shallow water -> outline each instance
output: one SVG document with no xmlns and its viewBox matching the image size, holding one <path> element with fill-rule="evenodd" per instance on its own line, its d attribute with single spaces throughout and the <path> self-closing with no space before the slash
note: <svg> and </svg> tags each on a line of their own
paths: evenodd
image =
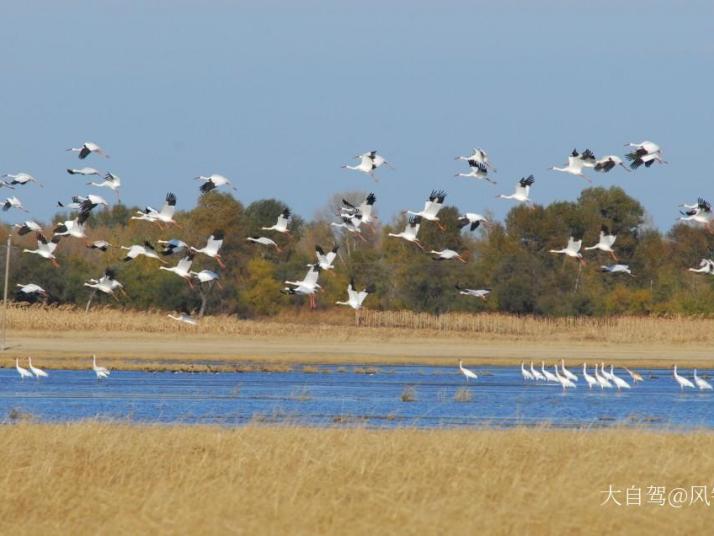
<svg viewBox="0 0 714 536">
<path fill-rule="evenodd" d="M 375 375 L 354 373 L 355 367 L 321 367 L 318 373 L 291 372 L 281 373 L 262 372 L 206 374 L 129 372 L 113 371 L 108 381 L 97 381 L 92 371 L 49 371 L 51 377 L 41 380 L 20 380 L 13 369 L 0 371 L 0 418 L 7 422 L 25 413 L 40 421 L 69 421 L 90 418 L 168 423 L 241 424 L 253 421 L 321 425 L 343 424 L 382 427 L 442 427 L 487 426 L 505 427 L 546 423 L 562 427 L 630 425 L 654 427 L 714 427 L 714 393 L 689 390 L 682 393 L 668 370 L 638 370 L 646 379 L 627 392 L 588 390 L 581 378 L 576 389 L 564 393 L 559 385 L 522 381 L 519 368 L 493 367 L 474 368 L 480 379 L 467 384 L 456 368 L 417 366 L 378 367 Z M 402 402 L 402 394 L 409 385 L 413 388 L 416 399 L 411 402 Z M 471 400 L 458 401 L 455 394 L 465 387 Z M 700 376 L 709 378 L 713 371 L 700 371 Z"/>
</svg>

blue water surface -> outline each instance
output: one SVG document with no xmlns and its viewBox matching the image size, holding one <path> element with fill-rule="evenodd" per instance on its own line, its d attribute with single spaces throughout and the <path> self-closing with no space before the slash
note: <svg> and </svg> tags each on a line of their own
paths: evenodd
<svg viewBox="0 0 714 536">
<path fill-rule="evenodd" d="M 113 371 L 108 381 L 97 381 L 92 371 L 49 370 L 50 377 L 42 380 L 20 380 L 13 369 L 0 370 L 0 420 L 7 422 L 26 415 L 40 421 L 63 422 L 90 418 L 155 423 L 189 423 L 239 425 L 251 422 L 288 423 L 311 425 L 353 425 L 379 427 L 447 427 L 486 426 L 503 427 L 544 424 L 563 427 L 629 425 L 656 427 L 714 427 L 714 396 L 713 392 L 681 391 L 668 370 L 639 370 L 646 380 L 627 391 L 588 389 L 581 378 L 576 389 L 563 392 L 559 385 L 523 381 L 518 367 L 476 367 L 479 378 L 467 384 L 455 367 L 409 366 L 378 366 L 374 374 L 356 373 L 360 368 L 349 366 L 319 366 L 319 373 L 293 372 L 208 373 L 158 373 Z M 411 397 L 414 401 L 402 401 L 407 388 Z M 700 376 L 709 377 L 713 371 L 700 371 Z"/>
</svg>

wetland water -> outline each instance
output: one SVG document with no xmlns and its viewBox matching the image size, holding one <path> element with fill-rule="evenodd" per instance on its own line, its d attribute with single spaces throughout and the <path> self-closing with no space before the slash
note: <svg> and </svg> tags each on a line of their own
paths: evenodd
<svg viewBox="0 0 714 536">
<path fill-rule="evenodd" d="M 564 393 L 559 385 L 522 381 L 519 368 L 501 367 L 473 367 L 480 377 L 467 385 L 456 367 L 406 366 L 378 366 L 374 374 L 357 373 L 364 367 L 342 366 L 319 366 L 316 373 L 307 373 L 298 368 L 291 372 L 265 372 L 201 374 L 163 372 L 159 373 L 113 371 L 108 381 L 97 381 L 92 371 L 49 370 L 50 377 L 42 380 L 20 380 L 14 369 L 0 370 L 0 419 L 6 422 L 23 415 L 31 415 L 35 420 L 60 422 L 92 418 L 159 423 L 188 423 L 239 425 L 253 421 L 310 425 L 357 425 L 377 427 L 440 427 L 532 425 L 546 423 L 556 426 L 598 426 L 631 425 L 654 427 L 714 427 L 714 393 L 689 390 L 682 394 L 670 371 L 638 369 L 646 380 L 627 391 L 588 389 L 581 376 L 577 388 Z M 412 388 L 407 397 L 415 400 L 407 402 L 402 400 L 406 387 Z M 709 378 L 713 371 L 701 370 L 699 376 Z M 629 380 L 625 372 L 618 370 L 620 377 Z M 679 371 L 690 378 L 691 371 Z"/>
</svg>

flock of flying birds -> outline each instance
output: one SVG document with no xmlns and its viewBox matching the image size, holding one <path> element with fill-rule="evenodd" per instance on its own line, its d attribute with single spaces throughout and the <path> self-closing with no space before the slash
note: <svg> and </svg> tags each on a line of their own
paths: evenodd
<svg viewBox="0 0 714 536">
<path fill-rule="evenodd" d="M 196 248 L 177 238 L 158 241 L 159 249 L 149 242 L 119 247 L 125 252 L 124 261 L 129 262 L 141 256 L 160 261 L 159 269 L 183 278 L 192 289 L 195 281 L 200 285 L 220 285 L 218 272 L 211 270 L 192 271 L 194 256 L 200 254 L 215 260 L 221 268 L 225 267 L 220 254 L 224 239 L 224 231 L 216 230 L 207 239 L 204 247 Z M 55 251 L 63 238 L 87 239 L 86 223 L 92 211 L 99 206 L 110 206 L 104 198 L 95 194 L 75 195 L 69 203 L 59 202 L 58 206 L 77 211 L 73 219 L 57 223 L 50 238 L 36 221 L 30 220 L 14 225 L 19 235 L 36 233 L 37 249 L 22 252 L 38 255 L 58 267 Z M 548 168 L 592 181 L 583 170 L 607 173 L 619 166 L 628 171 L 665 163 L 660 146 L 650 141 L 626 144 L 631 150 L 625 156 L 629 166 L 618 156 L 611 154 L 598 159 L 589 148 L 581 153 L 573 149 L 565 166 Z M 633 275 L 628 265 L 620 263 L 614 249 L 617 236 L 614 230 L 602 225 L 598 243 L 582 248 L 582 240 L 571 236 L 564 248 L 549 250 L 554 254 L 561 254 L 584 263 L 582 251 L 596 250 L 609 254 L 614 263 L 600 267 L 604 273 Z M 433 190 L 420 211 L 405 211 L 409 217 L 403 231 L 387 235 L 414 244 L 424 252 L 424 247 L 418 238 L 421 225 L 426 221 L 445 231 L 439 216 L 447 194 L 441 190 Z M 337 253 L 337 246 L 326 252 L 316 244 L 316 261 L 308 266 L 308 271 L 302 280 L 285 281 L 284 294 L 308 296 L 311 309 L 316 306 L 316 294 L 320 291 L 319 277 L 321 272 L 333 269 Z M 378 220 L 374 210 L 376 195 L 372 192 L 358 205 L 343 199 L 338 221 L 331 225 L 363 240 L 362 229 Z M 168 193 L 160 210 L 147 205 L 130 219 L 156 225 L 163 230 L 178 225 L 174 218 L 177 200 L 175 194 Z M 455 175 L 497 184 L 489 174 L 498 172 L 484 149 L 474 148 L 472 154 L 455 158 L 468 164 L 469 172 Z M 118 202 L 122 182 L 119 176 L 111 172 L 103 173 L 92 167 L 67 168 L 70 175 L 103 177 L 101 181 L 93 180 L 86 185 L 113 190 Z M 680 220 L 702 225 L 711 230 L 712 218 L 711 205 L 701 197 L 696 203 L 680 205 L 683 209 Z M 102 275 L 83 283 L 88 288 L 117 298 L 116 293 L 126 293 L 113 268 L 107 268 Z M 341 167 L 367 174 L 377 182 L 376 170 L 383 166 L 394 169 L 386 159 L 375 151 L 354 156 L 360 163 Z M 535 181 L 533 174 L 520 179 L 511 194 L 499 194 L 498 198 L 531 205 L 530 193 Z M 359 310 L 374 288 L 368 285 L 359 290 L 352 279 L 347 288 L 347 300 L 335 302 Z M 204 194 L 221 187 L 236 189 L 229 179 L 219 174 L 194 177 L 200 184 L 200 192 Z M 23 172 L 1 175 L 0 186 L 12 189 L 34 183 L 43 186 L 32 175 Z M 457 219 L 458 228 L 474 231 L 482 224 L 491 225 L 487 218 L 477 213 L 465 213 Z M 277 217 L 275 225 L 260 228 L 269 233 L 288 234 L 292 214 L 286 208 Z M 110 158 L 103 148 L 92 142 L 66 150 L 78 153 L 80 161 L 92 155 Z M 467 262 L 462 253 L 448 248 L 428 251 L 434 260 Z M 22 294 L 47 296 L 47 292 L 37 283 L 17 284 Z M 246 240 L 261 246 L 280 249 L 276 241 L 269 236 L 248 236 Z M 491 289 L 464 288 L 457 286 L 458 293 L 486 300 Z M 13 195 L 2 202 L 2 211 L 14 209 L 27 212 L 19 198 Z M 714 259 L 703 259 L 698 268 L 689 268 L 693 272 L 714 274 Z M 114 246 L 105 240 L 99 239 L 86 243 L 87 247 L 104 253 Z M 172 319 L 192 325 L 198 324 L 187 309 L 176 315 L 168 315 Z M 573 382 L 565 368 L 561 376 L 556 368 L 555 376 Z M 180 259 L 172 266 L 165 266 L 167 256 Z M 611 374 L 603 369 L 596 373 L 607 380 Z"/>
<path fill-rule="evenodd" d="M 224 239 L 224 231 L 216 230 L 208 237 L 204 247 L 196 248 L 177 238 L 158 241 L 159 249 L 149 242 L 119 247 L 126 251 L 124 261 L 129 262 L 141 256 L 158 260 L 161 264 L 159 268 L 184 279 L 189 286 L 219 284 L 219 274 L 212 270 L 192 271 L 194 255 L 201 254 L 215 260 L 221 268 L 225 267 L 220 254 Z M 63 238 L 87 239 L 86 223 L 92 211 L 98 206 L 109 206 L 108 202 L 98 194 L 75 195 L 69 203 L 58 202 L 58 206 L 77 211 L 76 217 L 56 224 L 51 237 L 46 236 L 37 221 L 29 220 L 15 226 L 19 235 L 36 232 L 37 248 L 22 252 L 38 255 L 57 266 L 56 249 Z M 656 163 L 665 164 L 660 146 L 650 141 L 626 144 L 631 150 L 625 156 L 629 166 L 617 155 L 607 155 L 598 159 L 589 148 L 581 153 L 574 149 L 563 167 L 554 166 L 549 169 L 591 180 L 583 172 L 588 169 L 607 174 L 617 166 L 629 171 L 642 167 L 648 168 Z M 633 275 L 628 265 L 620 263 L 614 249 L 617 233 L 602 224 L 598 243 L 583 248 L 582 239 L 571 236 L 563 248 L 549 250 L 554 254 L 561 254 L 584 263 L 582 251 L 595 250 L 609 254 L 613 262 L 600 268 L 605 273 Z M 446 229 L 439 218 L 447 193 L 441 190 L 434 190 L 429 195 L 422 210 L 405 212 L 409 216 L 403 231 L 387 235 L 414 244 L 424 252 L 424 247 L 419 239 L 419 232 L 424 221 L 435 225 L 442 230 Z M 321 288 L 319 281 L 320 273 L 334 268 L 338 246 L 327 252 L 316 244 L 316 259 L 301 280 L 285 281 L 284 294 L 308 296 L 311 309 L 316 306 L 316 295 Z M 338 222 L 331 223 L 334 227 L 364 240 L 361 230 L 378 220 L 374 210 L 376 195 L 371 192 L 359 205 L 343 200 Z M 171 225 L 178 226 L 174 218 L 177 200 L 175 194 L 168 193 L 160 210 L 147 205 L 130 219 L 157 225 L 163 230 Z M 489 175 L 497 171 L 487 152 L 479 147 L 469 155 L 455 158 L 468 164 L 469 172 L 455 175 L 496 183 Z M 68 174 L 103 177 L 103 181 L 89 181 L 88 185 L 113 190 L 118 201 L 122 182 L 119 176 L 111 172 L 103 173 L 92 167 L 67 168 Z M 360 163 L 341 167 L 367 174 L 377 181 L 376 170 L 383 166 L 395 169 L 376 150 L 354 156 Z M 680 219 L 710 228 L 712 222 L 711 205 L 701 197 L 696 203 L 680 205 L 684 210 Z M 102 275 L 84 283 L 89 289 L 116 297 L 116 293 L 126 293 L 113 268 L 107 268 Z M 497 195 L 501 198 L 531 205 L 530 193 L 536 179 L 531 175 L 516 182 L 514 193 Z M 347 290 L 347 300 L 336 302 L 359 310 L 373 289 L 369 284 L 360 290 L 351 280 Z M 236 189 L 229 179 L 219 174 L 195 177 L 200 183 L 200 192 L 204 194 L 221 187 Z M 0 187 L 13 188 L 33 183 L 43 186 L 29 173 L 3 174 Z M 102 147 L 91 141 L 66 150 L 78 153 L 80 161 L 92 155 L 109 157 Z M 474 231 L 482 224 L 489 225 L 488 219 L 478 213 L 465 213 L 458 218 L 457 226 Z M 277 217 L 275 225 L 260 228 L 268 233 L 288 234 L 291 212 L 286 208 Z M 428 252 L 434 260 L 467 262 L 461 252 L 446 247 Z M 46 291 L 37 283 L 18 284 L 19 292 L 29 295 L 47 296 Z M 268 236 L 250 236 L 245 239 L 260 246 L 280 249 L 277 242 Z M 486 299 L 491 290 L 456 287 L 460 294 Z M 698 268 L 689 268 L 693 272 L 714 274 L 714 259 L 703 259 Z M 6 198 L 2 206 L 4 212 L 12 209 L 25 210 L 20 200 L 14 196 Z M 107 240 L 87 241 L 87 247 L 104 252 L 113 246 Z M 169 315 L 173 319 L 190 324 L 198 323 L 186 309 L 178 315 Z M 168 256 L 180 259 L 174 266 L 165 266 Z"/>
<path fill-rule="evenodd" d="M 527 382 L 543 382 L 547 384 L 559 384 L 564 391 L 576 387 L 579 380 L 578 376 L 566 368 L 565 361 L 561 360 L 553 366 L 553 372 L 547 369 L 542 360 L 540 369 L 534 367 L 533 360 L 527 368 L 525 362 L 521 362 L 520 370 L 523 380 Z M 587 364 L 583 362 L 582 375 L 589 389 L 595 388 L 606 389 L 616 389 L 620 391 L 624 389 L 631 389 L 631 384 L 615 373 L 614 365 L 610 365 L 608 371 L 604 363 L 595 364 L 593 374 L 588 373 Z M 687 388 L 703 391 L 710 391 L 714 389 L 708 381 L 697 374 L 697 369 L 693 369 L 693 381 L 678 373 L 676 363 L 673 367 L 673 378 L 683 392 Z M 463 366 L 463 361 L 459 360 L 459 369 L 467 382 L 478 379 L 478 374 Z M 642 375 L 626 367 L 622 367 L 630 376 L 633 385 L 644 381 Z"/>
</svg>

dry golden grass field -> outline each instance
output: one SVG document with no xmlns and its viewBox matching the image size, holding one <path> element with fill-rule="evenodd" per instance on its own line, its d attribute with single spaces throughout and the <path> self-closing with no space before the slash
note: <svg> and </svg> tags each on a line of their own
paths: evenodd
<svg viewBox="0 0 714 536">
<path fill-rule="evenodd" d="M 33 356 L 46 368 L 81 368 L 87 366 L 89 356 L 95 352 L 105 365 L 116 368 L 183 368 L 195 366 L 200 370 L 202 361 L 210 360 L 228 368 L 254 363 L 279 367 L 313 363 L 399 363 L 452 364 L 461 358 L 471 364 L 513 364 L 525 359 L 607 360 L 634 366 L 669 367 L 675 360 L 683 366 L 714 367 L 714 319 L 621 317 L 600 319 L 584 318 L 549 319 L 491 314 L 478 315 L 456 314 L 434 316 L 404 312 L 363 311 L 359 327 L 355 325 L 354 315 L 348 310 L 301 314 L 264 320 L 241 320 L 225 316 L 205 317 L 197 327 L 176 323 L 161 312 L 144 312 L 96 309 L 87 314 L 82 310 L 69 308 L 13 307 L 8 312 L 8 346 L 2 366 L 11 366 L 15 357 Z"/>
<path fill-rule="evenodd" d="M 591 430 L 519 429 L 507 430 L 410 430 L 323 429 L 249 426 L 244 428 L 147 426 L 88 422 L 63 425 L 22 423 L 4 426 L 0 439 L 0 533 L 17 535 L 58 534 L 661 534 L 710 534 L 714 508 L 701 502 L 676 508 L 649 503 L 648 486 L 685 487 L 714 485 L 714 432 L 658 433 L 629 429 Z M 641 487 L 641 506 L 625 505 L 625 488 Z M 610 484 L 623 492 L 615 497 L 624 505 L 602 504 Z"/>
</svg>

